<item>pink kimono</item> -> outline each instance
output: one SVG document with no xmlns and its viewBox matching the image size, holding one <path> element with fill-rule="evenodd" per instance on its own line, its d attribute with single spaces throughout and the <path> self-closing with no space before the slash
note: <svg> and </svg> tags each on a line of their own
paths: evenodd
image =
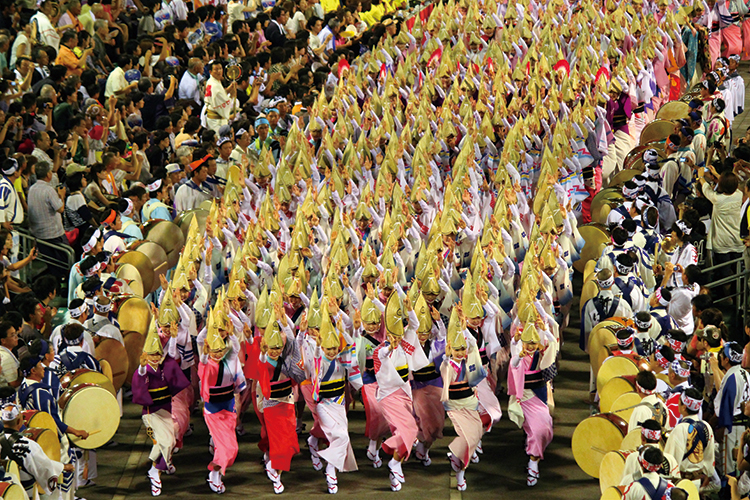
<svg viewBox="0 0 750 500">
<path fill-rule="evenodd" d="M 513 420 L 514 413 L 511 406 L 520 403 L 523 421 L 522 427 L 527 436 L 526 449 L 527 455 L 543 458 L 545 449 L 553 439 L 553 421 L 546 402 L 547 396 L 547 385 L 543 378 L 539 366 L 542 355 L 542 351 L 538 351 L 533 355 L 519 359 L 514 357 L 510 364 L 508 376 L 508 392 L 511 397 L 509 405 L 509 412 Z"/>
</svg>

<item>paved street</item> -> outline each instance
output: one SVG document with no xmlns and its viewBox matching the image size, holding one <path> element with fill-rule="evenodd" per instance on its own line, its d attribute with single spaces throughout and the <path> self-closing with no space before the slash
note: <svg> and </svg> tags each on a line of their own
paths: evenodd
<svg viewBox="0 0 750 500">
<path fill-rule="evenodd" d="M 400 493 L 390 492 L 387 468 L 373 469 L 365 454 L 366 441 L 363 437 L 364 411 L 360 402 L 350 414 L 350 434 L 360 468 L 358 472 L 339 475 L 339 498 L 374 499 L 387 494 L 412 499 L 450 499 L 485 500 L 531 494 L 535 500 L 582 499 L 599 499 L 598 481 L 587 476 L 575 465 L 570 448 L 571 437 L 577 423 L 589 415 L 589 408 L 583 401 L 587 393 L 589 374 L 588 358 L 578 348 L 578 320 L 574 317 L 565 332 L 560 373 L 556 381 L 555 436 L 542 463 L 540 483 L 534 489 L 526 488 L 525 480 L 524 434 L 505 416 L 484 440 L 484 453 L 479 464 L 471 464 L 467 472 L 468 490 L 459 494 L 451 484 L 450 468 L 446 458 L 447 446 L 454 434 L 449 424 L 444 438 L 436 443 L 431 453 L 433 463 L 428 469 L 413 460 L 404 465 L 406 483 Z M 149 484 L 145 476 L 149 464 L 145 430 L 141 425 L 140 408 L 128 403 L 116 439 L 120 443 L 118 447 L 100 450 L 98 454 L 99 475 L 94 486 L 79 491 L 79 495 L 89 500 L 151 499 Z M 196 434 L 186 439 L 186 448 L 174 457 L 178 475 L 163 477 L 164 495 L 173 498 L 189 498 L 214 496 L 206 484 L 207 465 L 210 460 L 207 430 L 201 416 L 193 416 Z M 231 498 L 275 498 L 270 482 L 263 471 L 257 446 L 259 426 L 253 413 L 246 416 L 245 423 L 248 433 L 240 439 L 239 459 L 224 478 L 228 490 L 223 496 Z M 294 458 L 291 472 L 282 475 L 286 490 L 283 496 L 291 498 L 322 498 L 328 496 L 323 473 L 312 470 L 307 450 L 304 446 L 301 454 Z M 750 124 L 750 113 L 745 112 L 733 122 L 734 138 L 741 136 Z M 580 293 L 580 276 L 576 276 L 575 288 Z M 577 296 L 572 310 L 577 317 Z M 743 63 L 743 74 L 747 75 L 748 63 Z M 501 401 L 504 411 L 507 407 L 507 397 Z M 308 430 L 312 419 L 307 418 Z"/>
<path fill-rule="evenodd" d="M 542 475 L 538 486 L 531 490 L 525 486 L 525 471 L 524 434 L 505 417 L 484 440 L 484 453 L 479 464 L 471 464 L 466 475 L 468 490 L 460 495 L 451 484 L 451 472 L 446 456 L 447 446 L 454 435 L 452 428 L 447 428 L 445 437 L 436 443 L 431 453 L 433 463 L 428 469 L 412 459 L 404 467 L 406 483 L 400 493 L 390 492 L 387 468 L 374 469 L 365 455 L 364 410 L 359 401 L 350 415 L 350 432 L 360 470 L 349 474 L 339 474 L 339 498 L 377 498 L 382 494 L 407 496 L 411 499 L 483 499 L 531 493 L 539 500 L 567 498 L 598 499 L 598 483 L 585 475 L 574 463 L 570 449 L 570 440 L 576 424 L 588 415 L 588 408 L 583 402 L 588 382 L 588 358 L 578 350 L 578 323 L 566 330 L 562 362 L 555 395 L 557 410 L 555 417 L 555 437 L 542 464 Z M 98 454 L 99 475 L 94 486 L 79 491 L 79 495 L 89 500 L 152 498 L 145 473 L 149 465 L 145 431 L 141 424 L 139 407 L 128 402 L 116 441 L 120 443 L 118 447 L 100 450 Z M 186 446 L 174 459 L 178 472 L 175 476 L 163 476 L 164 495 L 179 498 L 214 495 L 206 484 L 206 467 L 209 461 L 207 429 L 201 416 L 193 416 L 196 434 L 186 439 Z M 239 459 L 224 478 L 227 488 L 226 497 L 270 498 L 275 496 L 270 482 L 263 471 L 257 446 L 259 427 L 254 414 L 246 415 L 245 423 L 248 433 L 240 439 Z M 286 490 L 283 495 L 295 498 L 328 496 L 323 472 L 313 471 L 307 450 L 303 447 L 302 452 L 293 460 L 291 472 L 282 475 Z M 503 408 L 507 408 L 507 398 L 502 401 Z M 312 423 L 309 417 L 307 423 L 309 429 Z"/>
</svg>

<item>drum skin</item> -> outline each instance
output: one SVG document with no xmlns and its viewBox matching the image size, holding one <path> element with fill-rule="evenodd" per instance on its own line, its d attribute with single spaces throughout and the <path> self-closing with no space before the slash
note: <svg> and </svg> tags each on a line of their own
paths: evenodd
<svg viewBox="0 0 750 500">
<path fill-rule="evenodd" d="M 26 500 L 27 498 L 26 493 L 20 485 L 12 483 L 6 482 L 0 482 L 0 497 L 4 500 Z"/>
<path fill-rule="evenodd" d="M 608 452 L 603 458 L 600 468 L 599 482 L 600 484 L 600 490 L 603 494 L 609 487 L 620 485 L 627 457 L 634 451 L 630 450 L 618 450 Z"/>
<path fill-rule="evenodd" d="M 155 277 L 153 268 L 150 259 L 143 253 L 136 251 L 129 251 L 119 256 L 116 263 L 119 265 L 129 264 L 135 267 L 139 273 L 143 290 L 146 294 L 150 292 L 158 282 L 157 278 Z"/>
<path fill-rule="evenodd" d="M 581 258 L 573 264 L 574 268 L 582 273 L 588 261 L 593 260 L 597 260 L 601 255 L 604 248 L 610 243 L 611 239 L 609 234 L 603 225 L 596 223 L 590 223 L 579 227 L 579 232 L 585 243 L 581 253 Z"/>
<path fill-rule="evenodd" d="M 629 421 L 635 406 L 641 402 L 642 398 L 637 392 L 626 392 L 616 399 L 612 405 L 612 409 L 611 411 L 627 421 Z"/>
<path fill-rule="evenodd" d="M 139 364 L 140 356 L 142 352 L 145 341 L 145 336 L 138 332 L 124 332 L 124 341 L 129 361 L 129 366 L 127 375 L 124 384 L 129 387 L 131 383 L 133 375 Z"/>
<path fill-rule="evenodd" d="M 194 217 L 197 217 L 199 230 L 202 233 L 205 229 L 206 222 L 209 212 L 208 210 L 200 209 L 194 209 L 182 213 L 174 222 L 178 225 L 183 233 L 184 237 L 187 238 L 191 222 Z"/>
<path fill-rule="evenodd" d="M 632 382 L 622 377 L 616 377 L 609 380 L 605 385 L 599 395 L 600 399 L 600 411 L 606 413 L 611 411 L 615 402 L 622 394 L 634 391 L 634 386 Z"/>
<path fill-rule="evenodd" d="M 93 370 L 85 369 L 78 369 L 67 373 L 60 379 L 61 388 L 64 390 L 71 389 L 83 384 L 96 384 L 108 390 L 113 395 L 117 394 L 112 383 L 104 374 Z"/>
<path fill-rule="evenodd" d="M 97 359 L 107 361 L 111 369 L 113 388 L 117 391 L 122 387 L 127 377 L 129 370 L 129 358 L 128 353 L 124 345 L 117 340 L 113 339 L 102 339 L 99 343 L 96 348 L 95 354 Z"/>
<path fill-rule="evenodd" d="M 698 489 L 692 481 L 685 479 L 683 479 L 676 484 L 676 487 L 680 488 L 684 490 L 688 493 L 688 500 L 700 500 L 700 497 Z"/>
<path fill-rule="evenodd" d="M 620 500 L 624 497 L 624 492 L 625 486 L 611 486 L 605 490 L 599 500 Z"/>
<path fill-rule="evenodd" d="M 635 375 L 639 372 L 637 364 L 628 358 L 620 356 L 616 356 L 606 360 L 599 369 L 596 380 L 597 392 L 600 392 L 609 380 L 615 377 L 620 376 Z"/>
<path fill-rule="evenodd" d="M 627 431 L 628 424 L 625 420 L 614 414 L 606 414 L 602 413 L 588 418 L 579 423 L 574 431 L 571 442 L 571 446 L 574 458 L 581 469 L 591 477 L 598 478 L 601 463 L 605 454 L 610 451 L 618 450 Z"/>
<path fill-rule="evenodd" d="M 57 434 L 57 426 L 55 421 L 49 413 L 36 410 L 24 410 L 22 414 L 26 427 L 42 428 L 50 430 Z"/>
<path fill-rule="evenodd" d="M 167 257 L 168 267 L 171 268 L 175 266 L 179 260 L 180 255 L 184 245 L 186 237 L 179 226 L 173 222 L 162 220 L 148 223 L 144 229 L 144 234 L 147 240 L 151 241 L 160 245 L 165 250 Z"/>
<path fill-rule="evenodd" d="M 121 332 L 135 331 L 140 333 L 145 336 L 148 331 L 151 318 L 151 311 L 147 302 L 141 298 L 135 297 L 131 297 L 118 300 L 117 317 Z"/>
<path fill-rule="evenodd" d="M 18 465 L 14 461 L 7 459 L 0 459 L 0 468 L 1 468 L 16 481 L 20 484 L 20 473 Z"/>
<path fill-rule="evenodd" d="M 60 442 L 56 431 L 54 432 L 48 429 L 36 428 L 28 428 L 22 432 L 25 437 L 32 440 L 39 444 L 47 457 L 54 461 L 60 461 Z"/>
<path fill-rule="evenodd" d="M 144 291 L 143 278 L 139 270 L 133 264 L 127 263 L 122 263 L 118 265 L 115 275 L 117 278 L 127 283 L 134 294 L 138 297 L 142 298 L 147 295 Z"/>
<path fill-rule="evenodd" d="M 621 450 L 634 450 L 641 446 L 641 437 L 642 433 L 641 430 L 641 426 L 635 428 L 626 435 L 621 446 Z"/>
<path fill-rule="evenodd" d="M 674 130 L 674 124 L 670 121 L 666 120 L 656 119 L 644 127 L 641 133 L 640 140 L 640 145 L 645 145 L 654 142 L 664 141 Z"/>
<path fill-rule="evenodd" d="M 61 418 L 65 424 L 86 431 L 91 435 L 86 439 L 82 439 L 69 434 L 71 444 L 83 449 L 96 449 L 110 441 L 118 429 L 120 420 L 120 409 L 116 398 L 111 392 L 100 386 L 93 384 L 82 384 L 70 389 L 65 390 L 59 400 L 59 406 Z"/>
</svg>

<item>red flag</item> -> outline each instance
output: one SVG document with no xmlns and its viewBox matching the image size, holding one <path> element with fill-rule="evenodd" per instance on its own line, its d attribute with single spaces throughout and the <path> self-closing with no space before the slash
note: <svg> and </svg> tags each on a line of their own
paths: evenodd
<svg viewBox="0 0 750 500">
<path fill-rule="evenodd" d="M 492 74 L 494 74 L 494 63 L 492 58 L 488 56 L 487 61 L 487 67 L 488 71 Z"/>
<path fill-rule="evenodd" d="M 379 78 L 383 80 L 385 80 L 385 79 L 387 75 L 387 71 L 386 64 L 382 62 L 379 74 Z"/>
</svg>

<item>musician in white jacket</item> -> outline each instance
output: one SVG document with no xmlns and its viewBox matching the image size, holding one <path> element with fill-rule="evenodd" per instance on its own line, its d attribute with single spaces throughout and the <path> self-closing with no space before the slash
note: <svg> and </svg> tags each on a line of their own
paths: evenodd
<svg viewBox="0 0 750 500">
<path fill-rule="evenodd" d="M 19 406 L 14 403 L 9 403 L 2 406 L 0 413 L 3 423 L 3 432 L 0 441 L 2 445 L 2 458 L 16 461 L 19 468 L 19 479 L 29 498 L 35 498 L 35 484 L 38 484 L 43 494 L 50 495 L 57 490 L 58 478 L 63 471 L 73 472 L 75 464 L 65 464 L 49 459 L 40 445 L 33 440 L 21 435 L 20 431 L 25 425 Z"/>
</svg>

